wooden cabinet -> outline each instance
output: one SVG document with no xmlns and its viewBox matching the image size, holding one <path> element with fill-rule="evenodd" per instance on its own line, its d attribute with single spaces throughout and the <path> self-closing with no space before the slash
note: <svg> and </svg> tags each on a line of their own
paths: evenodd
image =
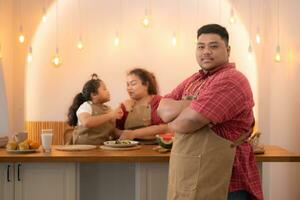
<svg viewBox="0 0 300 200">
<path fill-rule="evenodd" d="M 5 163 L 1 163 L 0 166 L 0 200 L 41 200 L 39 199 L 47 200 L 73 200 L 77 199 L 76 190 L 76 176 L 76 164 L 74 163 Z"/>
<path fill-rule="evenodd" d="M 12 163 L 0 163 L 0 199 L 3 200 L 14 200 L 14 164 Z"/>
</svg>

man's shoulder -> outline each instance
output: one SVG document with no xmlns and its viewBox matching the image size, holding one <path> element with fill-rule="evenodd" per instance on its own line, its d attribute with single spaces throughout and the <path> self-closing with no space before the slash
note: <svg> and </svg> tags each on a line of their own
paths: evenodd
<svg viewBox="0 0 300 200">
<path fill-rule="evenodd" d="M 240 81 L 248 81 L 246 76 L 241 72 L 235 68 L 231 68 L 224 70 L 216 75 L 216 77 L 220 79 L 224 79 L 230 81 L 235 81 L 233 82 Z"/>
</svg>

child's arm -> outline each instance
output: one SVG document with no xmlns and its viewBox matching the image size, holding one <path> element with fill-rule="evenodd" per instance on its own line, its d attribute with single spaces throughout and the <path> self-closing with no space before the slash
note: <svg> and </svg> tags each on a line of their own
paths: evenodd
<svg viewBox="0 0 300 200">
<path fill-rule="evenodd" d="M 89 128 L 93 128 L 102 124 L 108 121 L 113 120 L 113 121 L 117 118 L 118 118 L 122 117 L 123 113 L 121 109 L 120 108 L 116 108 L 118 109 L 113 110 L 108 113 L 100 115 L 93 116 L 90 114 L 85 112 L 81 113 L 78 115 L 78 119 L 84 127 Z"/>
<path fill-rule="evenodd" d="M 131 139 L 129 140 L 138 139 L 154 139 L 157 134 L 169 132 L 168 125 L 166 124 L 161 124 L 159 125 L 154 125 L 143 128 L 141 128 L 133 130 L 124 130 L 121 135 L 120 138 L 121 139 Z"/>
</svg>

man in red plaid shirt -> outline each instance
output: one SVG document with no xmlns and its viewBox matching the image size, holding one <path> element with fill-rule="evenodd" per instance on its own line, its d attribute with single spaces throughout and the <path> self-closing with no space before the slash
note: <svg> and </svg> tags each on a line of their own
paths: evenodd
<svg viewBox="0 0 300 200">
<path fill-rule="evenodd" d="M 163 120 L 169 123 L 169 127 L 176 132 L 174 143 L 170 158 L 168 194 L 168 200 L 180 199 L 184 200 L 219 199 L 237 200 L 255 199 L 262 200 L 263 196 L 259 174 L 251 145 L 246 140 L 251 132 L 254 121 L 253 110 L 254 103 L 251 89 L 248 80 L 242 73 L 235 69 L 235 64 L 229 62 L 230 48 L 228 31 L 223 27 L 216 24 L 209 24 L 200 28 L 197 33 L 196 59 L 201 69 L 180 84 L 160 102 L 158 113 Z M 229 146 L 234 147 L 232 161 L 230 161 L 231 150 Z M 211 151 L 212 147 L 224 149 L 220 151 Z M 201 175 L 208 173 L 209 169 L 213 169 L 205 178 Z M 217 161 L 222 159 L 228 157 L 217 166 Z M 230 171 L 225 172 L 226 166 Z M 222 151 L 229 152 L 223 155 Z"/>
</svg>

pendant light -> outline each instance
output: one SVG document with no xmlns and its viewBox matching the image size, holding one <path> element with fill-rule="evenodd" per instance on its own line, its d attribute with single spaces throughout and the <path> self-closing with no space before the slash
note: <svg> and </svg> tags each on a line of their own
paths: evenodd
<svg viewBox="0 0 300 200">
<path fill-rule="evenodd" d="M 45 23 L 46 23 L 48 19 L 47 10 L 47 2 L 46 1 L 48 0 L 43 0 L 43 4 L 42 13 L 43 14 L 42 17 L 42 22 Z"/>
<path fill-rule="evenodd" d="M 32 48 L 32 46 L 29 46 L 28 50 L 27 61 L 29 63 L 31 63 L 33 59 Z"/>
<path fill-rule="evenodd" d="M 22 0 L 19 0 L 19 15 L 20 19 L 19 34 L 18 39 L 21 44 L 23 44 L 25 41 L 25 36 L 23 32 L 23 28 L 22 21 L 23 23 L 22 14 Z"/>
<path fill-rule="evenodd" d="M 142 21 L 142 24 L 144 28 L 149 28 L 151 24 L 151 13 L 150 4 L 150 0 L 145 0 L 145 6 L 144 17 Z"/>
<path fill-rule="evenodd" d="M 59 53 L 58 40 L 58 6 L 59 0 L 57 0 L 56 3 L 56 47 L 55 54 L 52 59 L 51 61 L 53 66 L 55 67 L 59 67 L 62 63 L 62 61 L 61 57 Z"/>
<path fill-rule="evenodd" d="M 279 0 L 277 0 L 277 42 L 276 49 L 275 58 L 274 58 L 276 62 L 280 62 L 281 61 L 281 57 L 280 52 L 281 54 L 280 50 L 281 51 L 279 40 L 279 35 L 280 31 L 279 24 Z"/>
<path fill-rule="evenodd" d="M 79 21 L 78 19 L 79 23 L 79 35 L 77 43 L 76 47 L 77 45 L 77 47 L 80 51 L 83 50 L 84 47 L 82 39 L 82 26 L 81 11 L 81 6 L 80 2 L 81 4 L 80 0 L 78 0 L 78 7 Z"/>
<path fill-rule="evenodd" d="M 260 21 L 261 20 L 257 20 L 256 34 L 255 39 L 256 37 L 256 44 L 258 44 L 258 46 L 261 42 L 260 27 L 259 25 Z M 257 6 L 258 8 L 258 17 L 261 18 L 261 13 L 262 7 L 261 3 L 262 4 L 261 0 L 257 0 L 259 1 L 257 5 L 259 6 Z"/>
<path fill-rule="evenodd" d="M 117 27 L 116 29 L 114 38 L 113 43 L 115 47 L 118 47 L 120 44 L 120 32 L 122 24 L 122 0 L 119 0 L 119 11 L 118 11 L 119 13 L 117 21 L 118 21 L 117 23 Z"/>
<path fill-rule="evenodd" d="M 179 29 L 180 15 L 180 0 L 177 0 L 176 18 L 176 27 L 174 31 L 173 32 L 171 39 L 171 45 L 174 47 L 176 47 L 178 42 L 177 38 Z"/>
<path fill-rule="evenodd" d="M 234 7 L 235 1 L 233 0 L 231 5 L 230 12 L 229 23 L 231 24 L 235 24 L 236 23 L 236 19 L 234 11 Z"/>
<path fill-rule="evenodd" d="M 249 23 L 248 21 L 249 29 L 249 39 L 248 54 L 248 60 L 252 60 L 253 55 L 251 43 L 252 29 L 252 5 L 251 1 L 253 0 L 249 0 Z"/>
</svg>

